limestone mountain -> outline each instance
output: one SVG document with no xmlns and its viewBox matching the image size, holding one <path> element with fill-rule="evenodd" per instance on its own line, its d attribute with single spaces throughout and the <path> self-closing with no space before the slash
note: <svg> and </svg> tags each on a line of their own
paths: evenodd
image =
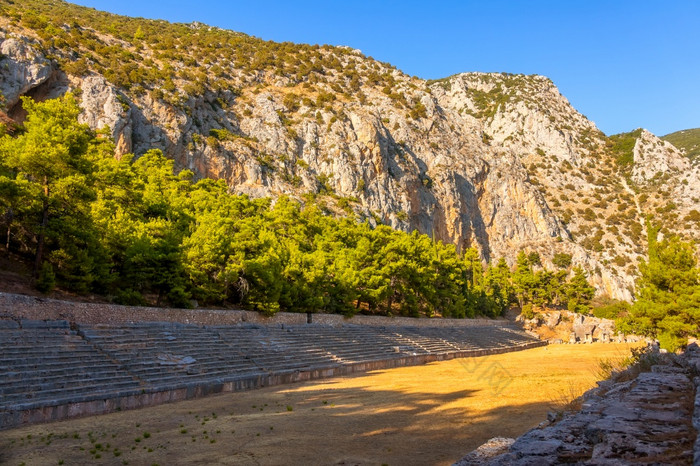
<svg viewBox="0 0 700 466">
<path fill-rule="evenodd" d="M 692 129 L 688 129 L 679 131 L 665 135 L 661 139 L 672 144 L 684 153 L 689 158 L 693 161 L 699 160 L 700 150 L 700 128 L 696 128 Z"/>
<path fill-rule="evenodd" d="M 485 260 L 504 256 L 512 263 L 519 250 L 540 252 L 543 264 L 551 267 L 555 254 L 566 254 L 589 271 L 599 293 L 626 300 L 632 297 L 635 265 L 644 252 L 643 220 L 649 215 L 685 237 L 700 237 L 700 169 L 672 145 L 643 130 L 608 138 L 572 107 L 546 77 L 490 73 L 465 73 L 430 82 L 405 74 L 352 48 L 267 42 L 249 36 L 196 23 L 182 24 L 122 17 L 53 0 L 1 1 L 0 29 L 0 91 L 4 97 L 4 122 L 22 121 L 21 95 L 43 99 L 80 89 L 83 120 L 96 129 L 107 126 L 116 143 L 118 155 L 159 148 L 181 168 L 192 169 L 197 176 L 225 179 L 233 192 L 259 196 L 317 197 L 335 214 L 426 233 L 461 248 L 476 246 Z"/>
</svg>

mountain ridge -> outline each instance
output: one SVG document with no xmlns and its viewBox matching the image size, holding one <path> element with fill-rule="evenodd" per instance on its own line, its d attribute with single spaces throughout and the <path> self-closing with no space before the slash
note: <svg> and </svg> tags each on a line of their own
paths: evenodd
<svg viewBox="0 0 700 466">
<path fill-rule="evenodd" d="M 661 137 L 661 139 L 666 141 L 672 144 L 684 153 L 691 161 L 697 161 L 700 155 L 700 128 L 690 128 L 670 133 Z"/>
<path fill-rule="evenodd" d="M 464 73 L 433 81 L 410 77 L 388 64 L 377 62 L 348 47 L 279 44 L 203 25 L 172 24 L 154 20 L 127 19 L 62 2 L 28 0 L 24 9 L 3 0 L 1 88 L 8 117 L 22 120 L 21 94 L 41 99 L 58 96 L 70 89 L 81 89 L 83 120 L 96 130 L 107 125 L 121 155 L 134 151 L 137 156 L 152 148 L 160 148 L 182 168 L 192 169 L 197 176 L 225 179 L 233 192 L 259 197 L 287 194 L 302 199 L 306 194 L 323 198 L 338 214 L 428 234 L 462 248 L 476 246 L 485 260 L 505 255 L 512 263 L 519 249 L 539 252 L 548 265 L 556 254 L 567 254 L 589 270 L 599 293 L 620 299 L 632 298 L 635 265 L 644 253 L 644 224 L 647 214 L 684 237 L 699 237 L 693 212 L 700 210 L 698 171 L 681 153 L 646 131 L 608 138 L 575 109 L 547 77 L 488 73 Z"/>
</svg>

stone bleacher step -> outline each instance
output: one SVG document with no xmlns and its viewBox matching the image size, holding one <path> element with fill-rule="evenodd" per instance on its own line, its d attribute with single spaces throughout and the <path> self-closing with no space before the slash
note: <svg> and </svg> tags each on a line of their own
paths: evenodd
<svg viewBox="0 0 700 466">
<path fill-rule="evenodd" d="M 161 389 L 173 389 L 185 383 L 190 383 L 197 380 L 201 381 L 210 380 L 213 378 L 219 379 L 228 377 L 257 376 L 267 373 L 258 367 L 250 370 L 233 372 L 229 371 L 224 371 L 199 374 L 173 375 L 158 377 L 152 376 L 150 377 L 144 376 L 144 381 L 153 387 L 158 387 Z"/>
<path fill-rule="evenodd" d="M 18 393 L 6 396 L 3 396 L 2 404 L 6 404 L 12 402 L 21 402 L 45 400 L 52 403 L 60 404 L 60 401 L 74 402 L 74 398 L 77 396 L 93 394 L 104 390 L 105 385 L 101 384 L 95 384 L 83 386 L 70 386 L 40 390 L 28 391 Z M 138 383 L 128 382 L 122 383 L 113 383 L 107 386 L 112 390 L 120 388 L 124 389 L 129 388 L 137 389 L 140 387 Z"/>
<path fill-rule="evenodd" d="M 522 346 L 536 340 L 516 330 L 487 327 L 448 329 L 429 329 L 414 327 L 395 327 L 387 328 L 346 325 L 335 327 L 320 325 L 266 326 L 247 324 L 232 326 L 205 326 L 165 323 L 141 323 L 122 325 L 81 325 L 77 331 L 71 330 L 67 322 L 18 322 L 0 319 L 0 410 L 40 409 L 44 406 L 53 406 L 187 388 L 188 396 L 219 391 L 222 383 L 233 383 L 235 387 L 251 388 L 283 380 L 298 380 L 298 372 L 314 372 L 313 377 L 342 373 L 336 369 L 345 366 L 374 367 L 376 362 L 432 354 L 444 354 Z"/>
<path fill-rule="evenodd" d="M 29 371 L 58 371 L 75 368 L 81 365 L 102 366 L 112 364 L 109 360 L 103 357 L 79 358 L 71 359 L 66 356 L 62 358 L 33 358 L 25 360 L 19 359 L 15 359 L 8 361 L 2 361 L 1 364 L 13 367 L 17 370 L 22 369 Z"/>
<path fill-rule="evenodd" d="M 194 373 L 222 368 L 222 370 L 233 372 L 248 370 L 257 368 L 257 365 L 249 364 L 239 364 L 209 365 L 207 366 L 203 365 L 192 364 L 188 365 L 174 366 L 150 365 L 132 365 L 127 367 L 130 373 L 139 377 L 144 377 L 150 373 L 155 374 L 185 374 L 189 372 Z"/>
<path fill-rule="evenodd" d="M 88 379 L 102 379 L 110 377 L 126 377 L 123 372 L 115 368 L 110 368 L 107 370 L 92 370 L 88 371 L 82 370 L 77 370 L 70 372 L 60 372 L 38 371 L 32 372 L 20 371 L 14 372 L 4 377 L 0 382 L 0 392 L 3 387 L 12 386 L 19 386 L 19 388 L 37 382 L 49 382 L 53 380 L 60 381 L 67 378 L 83 380 Z"/>
</svg>

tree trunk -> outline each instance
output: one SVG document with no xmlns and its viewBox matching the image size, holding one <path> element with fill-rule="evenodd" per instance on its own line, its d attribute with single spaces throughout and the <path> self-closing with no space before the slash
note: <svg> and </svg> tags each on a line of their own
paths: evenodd
<svg viewBox="0 0 700 466">
<path fill-rule="evenodd" d="M 392 313 L 393 302 L 394 294 L 394 290 L 396 282 L 394 277 L 392 277 L 390 283 L 390 290 L 387 299 L 387 312 L 390 316 Z"/>
<path fill-rule="evenodd" d="M 45 238 L 45 231 L 47 227 L 49 218 L 49 189 L 47 177 L 44 177 L 44 196 L 42 208 L 43 213 L 42 218 L 42 222 L 40 228 L 37 247 L 36 257 L 33 275 L 34 279 L 38 278 L 43 260 L 43 253 Z"/>
<path fill-rule="evenodd" d="M 6 241 L 6 251 L 7 257 L 10 257 L 10 248 L 11 228 L 13 216 L 13 211 L 11 207 L 8 210 L 7 218 L 8 220 L 7 234 Z"/>
</svg>

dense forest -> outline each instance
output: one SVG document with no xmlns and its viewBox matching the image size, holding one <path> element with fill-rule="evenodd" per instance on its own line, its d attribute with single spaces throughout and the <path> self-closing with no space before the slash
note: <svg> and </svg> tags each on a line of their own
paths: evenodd
<svg viewBox="0 0 700 466">
<path fill-rule="evenodd" d="M 56 285 L 75 291 L 100 293 L 122 304 L 169 304 L 186 308 L 194 302 L 213 305 L 236 304 L 270 313 L 278 311 L 345 313 L 367 312 L 407 316 L 496 317 L 515 304 L 527 310 L 534 305 L 567 305 L 571 310 L 586 311 L 594 292 L 580 267 L 573 267 L 569 255 L 558 255 L 556 272 L 542 268 L 538 254 L 521 252 L 512 271 L 503 258 L 484 266 L 475 249 L 458 252 L 453 245 L 432 240 L 428 235 L 401 232 L 380 224 L 374 228 L 326 207 L 323 196 L 308 195 L 303 199 L 256 199 L 230 194 L 225 182 L 206 179 L 195 181 L 191 171 L 173 172 L 173 162 L 154 149 L 135 160 L 129 156 L 115 159 L 111 139 L 78 123 L 79 107 L 75 96 L 67 94 L 62 98 L 39 103 L 23 98 L 28 117 L 22 127 L 8 129 L 0 141 L 0 202 L 3 242 L 6 253 L 34 262 L 35 287 L 46 292 Z"/>
</svg>

